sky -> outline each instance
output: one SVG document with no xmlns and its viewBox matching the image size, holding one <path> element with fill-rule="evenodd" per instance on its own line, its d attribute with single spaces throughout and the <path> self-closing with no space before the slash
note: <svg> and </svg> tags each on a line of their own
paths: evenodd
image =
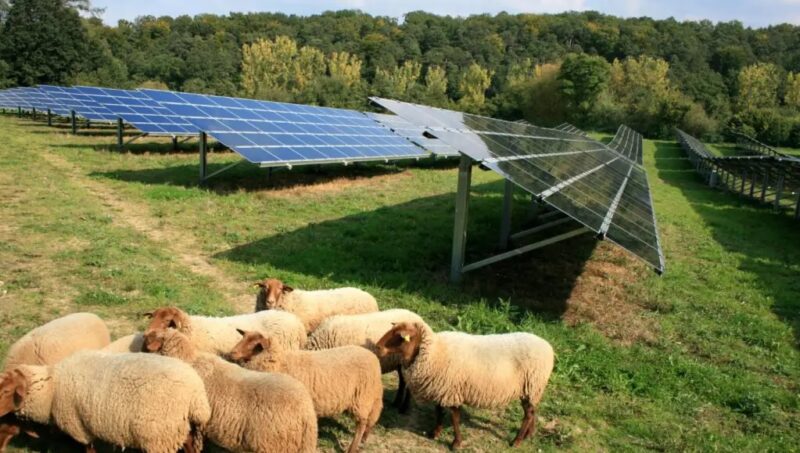
<svg viewBox="0 0 800 453">
<path fill-rule="evenodd" d="M 114 26 L 119 19 L 132 20 L 141 15 L 195 15 L 204 13 L 225 14 L 232 12 L 281 12 L 289 14 L 311 15 L 329 10 L 358 9 L 374 15 L 383 15 L 401 18 L 406 12 L 420 10 L 442 15 L 465 16 L 473 14 L 506 12 L 511 13 L 554 13 L 570 11 L 594 10 L 617 16 L 626 17 L 650 16 L 659 19 L 673 17 L 679 20 L 695 20 L 708 19 L 715 22 L 722 21 L 739 20 L 748 26 L 758 27 L 782 23 L 800 24 L 800 0 L 680 0 L 658 1 L 636 0 L 402 0 L 275 0 L 267 1 L 245 0 L 93 0 L 93 6 L 105 8 L 105 13 L 101 16 L 106 23 Z"/>
</svg>

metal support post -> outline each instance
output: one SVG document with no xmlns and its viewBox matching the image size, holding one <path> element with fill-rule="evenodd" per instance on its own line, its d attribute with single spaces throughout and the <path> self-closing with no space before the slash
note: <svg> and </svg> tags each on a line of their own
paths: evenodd
<svg viewBox="0 0 800 453">
<path fill-rule="evenodd" d="M 19 118 L 22 118 L 22 109 L 23 108 L 19 107 L 18 108 L 17 114 Z"/>
<path fill-rule="evenodd" d="M 37 117 L 37 113 L 36 108 L 32 108 L 32 120 L 35 121 L 36 121 Z"/>
<path fill-rule="evenodd" d="M 747 173 L 745 170 L 742 175 L 741 181 L 740 194 L 744 195 L 745 189 L 745 185 L 747 177 Z"/>
<path fill-rule="evenodd" d="M 800 219 L 800 193 L 798 193 L 797 198 L 795 210 L 795 219 Z"/>
<path fill-rule="evenodd" d="M 199 168 L 200 184 L 201 184 L 205 181 L 207 174 L 207 134 L 204 132 L 200 132 L 199 135 L 200 161 L 200 170 Z"/>
<path fill-rule="evenodd" d="M 774 209 L 779 211 L 780 207 L 780 202 L 782 195 L 784 183 L 784 175 L 780 175 L 777 183 L 774 204 Z"/>
<path fill-rule="evenodd" d="M 468 156 L 462 155 L 459 162 L 458 184 L 455 205 L 454 225 L 452 251 L 450 281 L 456 283 L 461 281 L 464 264 L 466 243 L 467 239 L 467 231 L 468 209 L 470 193 L 472 165 L 472 160 Z"/>
<path fill-rule="evenodd" d="M 749 196 L 752 198 L 754 198 L 755 191 L 756 179 L 755 175 L 754 175 L 751 180 L 750 188 L 749 192 Z"/>
<path fill-rule="evenodd" d="M 718 180 L 719 176 L 718 172 L 714 169 L 712 169 L 709 175 L 709 180 L 708 185 L 711 187 L 716 187 Z"/>
<path fill-rule="evenodd" d="M 52 113 L 50 109 L 48 107 L 47 112 L 47 124 L 48 126 L 52 126 Z"/>
<path fill-rule="evenodd" d="M 177 136 L 172 136 L 172 147 L 173 151 L 177 151 L 178 149 L 178 140 Z"/>
<path fill-rule="evenodd" d="M 760 197 L 760 201 L 763 202 L 761 203 L 766 202 L 766 194 L 768 186 L 769 180 L 769 171 L 767 171 L 764 175 L 763 182 L 762 180 L 762 185 Z"/>
<path fill-rule="evenodd" d="M 499 248 L 505 251 L 508 247 L 509 237 L 511 233 L 511 220 L 513 205 L 513 193 L 514 185 L 510 180 L 505 179 L 501 222 L 500 233 Z"/>
<path fill-rule="evenodd" d="M 117 147 L 118 151 L 123 151 L 124 147 L 124 134 L 123 136 L 124 128 L 123 118 L 117 118 Z"/>
<path fill-rule="evenodd" d="M 76 114 L 74 110 L 73 109 L 70 113 L 71 129 L 72 134 L 75 135 L 77 134 L 77 121 Z"/>
<path fill-rule="evenodd" d="M 91 128 L 91 121 L 92 120 L 88 119 L 86 121 L 86 128 L 89 129 Z"/>
</svg>

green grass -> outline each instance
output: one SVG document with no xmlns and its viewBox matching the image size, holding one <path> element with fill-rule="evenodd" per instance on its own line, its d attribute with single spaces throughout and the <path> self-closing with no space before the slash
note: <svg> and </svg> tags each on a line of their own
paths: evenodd
<svg viewBox="0 0 800 453">
<path fill-rule="evenodd" d="M 0 205 L 0 268 L 2 272 L 0 354 L 29 328 L 70 311 L 95 311 L 109 321 L 117 337 L 144 325 L 136 314 L 159 305 L 176 304 L 194 313 L 217 314 L 234 312 L 214 280 L 195 273 L 178 256 L 190 252 L 208 256 L 214 267 L 239 282 L 275 275 L 303 289 L 355 285 L 374 293 L 382 308 L 401 307 L 419 311 L 436 329 L 456 329 L 479 333 L 530 331 L 552 342 L 558 356 L 554 374 L 538 412 L 541 429 L 524 450 L 655 450 L 800 451 L 800 301 L 800 248 L 795 221 L 703 185 L 673 142 L 646 141 L 644 151 L 667 262 L 667 272 L 661 278 L 613 246 L 583 237 L 474 272 L 458 287 L 447 282 L 456 177 L 455 162 L 312 168 L 276 172 L 268 183 L 265 171 L 242 164 L 204 188 L 196 186 L 197 156 L 187 144 L 185 152 L 171 153 L 166 145 L 143 139 L 130 154 L 109 152 L 113 135 L 73 135 L 5 115 L 0 122 L 6 146 L 0 148 L 0 186 L 5 201 Z M 403 417 L 388 407 L 365 451 L 443 451 L 453 433 L 448 429 L 437 443 L 423 437 L 433 422 L 433 408 L 422 405 Z M 471 205 L 469 248 L 472 259 L 491 252 L 496 241 L 503 182 L 494 173 L 475 170 Z M 464 431 L 467 451 L 505 451 L 522 414 L 514 404 L 507 409 L 490 411 L 467 409 Z M 130 212 L 109 207 L 85 188 L 89 179 L 163 228 L 192 238 L 197 250 L 181 250 L 181 244 L 160 241 L 129 225 Z M 347 443 L 352 422 L 343 417 L 321 423 L 321 447 L 328 452 Z M 527 200 L 519 193 L 515 204 L 515 225 L 522 225 Z M 231 153 L 213 153 L 211 171 L 236 159 Z M 60 172 L 52 156 L 70 162 L 74 171 Z M 574 314 L 591 307 L 593 317 Z M 33 445 L 16 442 L 16 452 Z M 243 283 L 241 294 L 253 291 Z"/>
</svg>

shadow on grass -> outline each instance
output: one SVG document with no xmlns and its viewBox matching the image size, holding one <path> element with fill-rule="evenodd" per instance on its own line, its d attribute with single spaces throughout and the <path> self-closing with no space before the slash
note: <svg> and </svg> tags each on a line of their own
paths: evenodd
<svg viewBox="0 0 800 453">
<path fill-rule="evenodd" d="M 757 277 L 757 283 L 765 294 L 770 295 L 774 301 L 772 311 L 793 329 L 796 346 L 800 346 L 800 300 L 797 296 L 800 292 L 800 279 L 796 267 L 800 260 L 800 243 L 797 239 L 799 223 L 788 215 L 776 213 L 769 207 L 748 198 L 710 188 L 705 185 L 688 160 L 668 159 L 683 152 L 678 145 L 670 142 L 656 142 L 656 165 L 660 177 L 668 184 L 680 189 L 695 211 L 701 215 L 708 227 L 712 229 L 714 239 L 729 251 L 744 256 L 739 268 Z"/>
<path fill-rule="evenodd" d="M 473 302 L 476 297 L 485 298 L 492 303 L 500 298 L 511 301 L 514 307 L 508 315 L 517 323 L 527 311 L 542 311 L 560 316 L 566 309 L 566 304 L 573 288 L 596 244 L 595 239 L 589 236 L 579 237 L 470 272 L 460 288 L 448 283 L 449 267 L 453 231 L 454 193 L 422 198 L 305 226 L 296 230 L 269 236 L 218 254 L 217 258 L 259 266 L 264 265 L 293 272 L 333 280 L 342 284 L 369 285 L 403 290 L 441 301 L 445 306 Z M 474 186 L 470 205 L 467 262 L 472 262 L 495 252 L 498 236 L 503 184 L 498 181 Z M 528 202 L 523 196 L 515 200 L 516 223 L 519 228 Z M 561 232 L 554 228 L 550 234 Z"/>
<path fill-rule="evenodd" d="M 137 155 L 150 154 L 168 155 L 177 154 L 199 154 L 197 144 L 192 142 L 179 142 L 177 148 L 170 142 L 165 142 L 161 137 L 159 142 L 148 141 L 148 137 L 141 137 L 137 142 L 126 144 L 121 152 L 117 147 L 116 138 L 105 143 L 83 144 L 57 144 L 51 145 L 56 148 L 75 149 L 85 149 L 89 148 L 98 151 L 102 151 Z M 225 147 L 212 147 L 209 151 L 224 151 Z M 137 134 L 126 136 L 126 140 L 132 138 Z"/>
</svg>

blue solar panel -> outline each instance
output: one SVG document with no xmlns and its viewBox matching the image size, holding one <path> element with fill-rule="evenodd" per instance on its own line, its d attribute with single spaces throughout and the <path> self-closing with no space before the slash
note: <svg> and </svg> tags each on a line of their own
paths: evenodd
<svg viewBox="0 0 800 453">
<path fill-rule="evenodd" d="M 115 121 L 118 117 L 106 108 L 98 104 L 90 99 L 85 95 L 79 93 L 72 88 L 68 88 L 48 85 L 40 85 L 39 88 L 56 103 L 68 110 L 73 111 L 78 115 L 89 120 L 98 121 Z"/>
<path fill-rule="evenodd" d="M 427 153 L 407 140 L 360 112 L 350 110 L 205 95 L 154 90 L 140 90 L 150 97 L 241 155 L 248 161 L 266 166 L 361 161 L 389 160 L 426 157 Z"/>
<path fill-rule="evenodd" d="M 34 87 L 26 87 L 24 88 L 17 88 L 13 90 L 15 94 L 26 101 L 31 107 L 41 111 L 45 111 L 49 109 L 53 114 L 68 116 L 70 111 L 55 101 L 43 91 Z"/>
<path fill-rule="evenodd" d="M 26 110 L 32 108 L 31 104 L 27 100 L 20 96 L 16 89 L 12 89 L 3 90 L 2 98 L 0 101 L 2 101 L 4 107 L 16 108 L 20 107 Z"/>
<path fill-rule="evenodd" d="M 187 121 L 159 104 L 144 93 L 139 91 L 80 86 L 73 89 L 77 92 L 99 105 L 103 106 L 115 115 L 143 132 L 154 135 L 193 135 L 199 132 L 197 128 Z"/>
</svg>

